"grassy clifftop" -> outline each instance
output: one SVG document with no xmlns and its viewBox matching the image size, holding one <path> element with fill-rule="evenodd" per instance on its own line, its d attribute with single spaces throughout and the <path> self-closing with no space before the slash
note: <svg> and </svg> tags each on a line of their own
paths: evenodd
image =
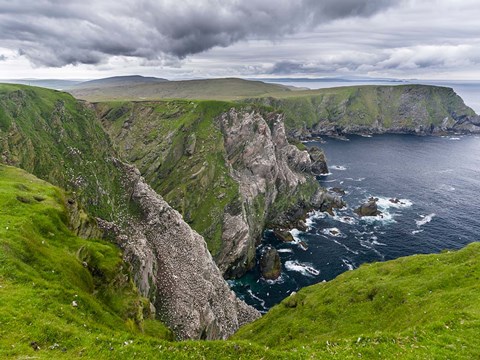
<svg viewBox="0 0 480 360">
<path fill-rule="evenodd" d="M 125 83 L 118 86 L 108 86 L 87 82 L 71 89 L 70 91 L 76 98 L 92 101 L 139 100 L 186 99 L 232 100 L 255 96 L 261 96 L 276 93 L 290 92 L 289 88 L 285 86 L 276 84 L 270 84 L 259 81 L 252 81 L 235 78 L 222 78 L 220 79 L 209 79 L 178 81 L 171 81 L 150 83 L 146 82 L 142 83 L 138 83 L 132 82 L 128 85 Z"/>
<path fill-rule="evenodd" d="M 471 116 L 475 114 L 451 88 L 422 85 L 372 86 L 356 86 L 293 92 L 266 97 L 253 99 L 251 101 L 268 105 L 285 112 L 286 118 L 286 125 L 291 133 L 327 132 L 329 131 L 358 132 L 413 131 L 418 130 L 427 132 L 434 128 L 453 126 L 455 118 L 464 115 Z"/>
<path fill-rule="evenodd" d="M 82 359 L 193 359 L 205 358 L 212 359 L 248 359 L 252 358 L 287 359 L 287 355 L 245 341 L 171 342 L 171 332 L 161 323 L 153 318 L 147 300 L 139 296 L 132 281 L 128 265 L 122 261 L 122 254 L 115 245 L 101 240 L 78 238 L 69 229 L 69 212 L 66 205 L 70 194 L 17 168 L 0 165 L 0 358 Z"/>
<path fill-rule="evenodd" d="M 261 319 L 241 329 L 234 339 L 226 341 L 197 341 L 169 342 L 170 333 L 161 323 L 149 317 L 148 302 L 138 296 L 120 252 L 115 246 L 100 240 L 78 238 L 68 228 L 67 193 L 19 169 L 1 165 L 0 172 L 0 357 L 25 357 L 67 359 L 75 358 L 98 359 L 110 358 L 181 359 L 199 358 L 214 359 L 253 359 L 359 358 L 380 359 L 471 359 L 480 357 L 480 345 L 477 340 L 480 329 L 480 243 L 472 244 L 457 252 L 412 256 L 384 263 L 366 264 L 331 281 L 306 288 L 286 299 Z"/>
<path fill-rule="evenodd" d="M 292 351 L 301 348 L 310 353 L 335 355 L 344 358 L 402 358 L 441 359 L 445 358 L 468 359 L 480 357 L 480 344 L 477 339 L 480 328 L 480 305 L 478 301 L 480 294 L 480 243 L 474 243 L 459 251 L 439 254 L 411 256 L 383 263 L 364 264 L 359 269 L 342 274 L 332 281 L 311 286 L 301 290 L 270 310 L 262 319 L 244 327 L 235 335 L 235 339 L 248 339 L 272 348 Z"/>
<path fill-rule="evenodd" d="M 117 220 L 126 210 L 125 200 L 122 194 L 120 181 L 121 175 L 112 163 L 111 158 L 114 154 L 108 137 L 104 132 L 94 113 L 67 93 L 29 86 L 0 84 L 0 150 L 1 162 L 20 167 L 43 179 L 74 192 L 94 215 L 109 220 Z"/>
</svg>

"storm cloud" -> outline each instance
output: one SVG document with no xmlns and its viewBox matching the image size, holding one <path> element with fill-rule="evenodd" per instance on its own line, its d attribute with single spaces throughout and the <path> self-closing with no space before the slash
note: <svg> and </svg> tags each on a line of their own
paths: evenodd
<svg viewBox="0 0 480 360">
<path fill-rule="evenodd" d="M 215 47 L 227 47 L 241 40 L 257 39 L 278 40 L 287 35 L 314 29 L 323 24 L 342 19 L 368 17 L 397 5 L 400 1 L 390 0 L 301 0 L 266 0 L 260 1 L 212 0 L 202 1 L 142 0 L 138 1 L 118 0 L 99 1 L 95 0 L 73 0 L 69 1 L 55 0 L 18 1 L 0 0 L 0 35 L 1 47 L 15 51 L 38 66 L 59 67 L 71 64 L 99 64 L 114 56 L 138 57 L 146 61 L 164 60 L 172 57 L 181 59 L 190 55 L 204 52 Z"/>
</svg>

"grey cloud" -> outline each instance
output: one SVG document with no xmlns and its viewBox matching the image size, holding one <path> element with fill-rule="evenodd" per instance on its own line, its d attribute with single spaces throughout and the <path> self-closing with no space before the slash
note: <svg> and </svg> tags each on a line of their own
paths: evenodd
<svg viewBox="0 0 480 360">
<path fill-rule="evenodd" d="M 351 17 L 367 17 L 398 4 L 395 0 L 322 0 L 296 0 L 233 1 L 207 0 L 203 1 L 143 0 L 136 1 L 120 0 L 101 1 L 95 0 L 80 0 L 62 1 L 56 0 L 18 1 L 0 0 L 0 40 L 3 47 L 19 50 L 35 65 L 57 67 L 69 64 L 98 64 L 113 56 L 125 56 L 138 57 L 150 61 L 171 57 L 181 58 L 206 51 L 214 47 L 226 47 L 240 40 L 251 39 L 265 39 L 274 40 L 298 31 L 311 29 L 330 21 Z"/>
<path fill-rule="evenodd" d="M 310 60 L 280 61 L 274 63 L 269 69 L 265 69 L 265 72 L 274 75 L 307 75 L 311 74 L 318 75 L 336 73 L 351 73 L 356 72 L 361 73 L 389 71 L 393 73 L 397 73 L 427 69 L 449 69 L 473 67 L 480 65 L 480 47 L 478 43 L 473 43 L 468 45 L 420 45 L 409 47 L 403 47 L 378 51 L 366 52 L 338 51 L 335 56 L 330 55 L 324 57 L 320 56 L 314 61 Z"/>
<path fill-rule="evenodd" d="M 0 54 L 0 61 L 4 61 L 7 60 L 7 56 L 6 56 L 2 54 Z"/>
</svg>

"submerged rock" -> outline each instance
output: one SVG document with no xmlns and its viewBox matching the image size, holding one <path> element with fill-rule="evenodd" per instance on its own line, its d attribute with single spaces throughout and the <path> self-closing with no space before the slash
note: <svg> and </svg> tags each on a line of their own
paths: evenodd
<svg viewBox="0 0 480 360">
<path fill-rule="evenodd" d="M 280 276 L 281 272 L 281 263 L 280 258 L 278 252 L 274 247 L 268 246 L 264 251 L 261 256 L 260 261 L 260 270 L 263 278 L 269 280 L 276 280 Z"/>
</svg>

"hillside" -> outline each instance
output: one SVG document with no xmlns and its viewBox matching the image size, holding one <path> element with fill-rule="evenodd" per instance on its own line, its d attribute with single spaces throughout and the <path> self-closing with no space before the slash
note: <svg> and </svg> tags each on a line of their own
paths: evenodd
<svg viewBox="0 0 480 360">
<path fill-rule="evenodd" d="M 273 308 L 261 319 L 242 328 L 233 338 L 252 341 L 277 350 L 294 351 L 301 349 L 308 354 L 324 355 L 341 358 L 398 359 L 471 359 L 480 357 L 480 343 L 477 335 L 480 330 L 480 306 L 478 301 L 480 294 L 480 243 L 474 243 L 459 251 L 428 255 L 416 255 L 382 263 L 364 264 L 358 269 L 344 273 L 333 280 L 308 287 L 289 297 Z"/>
<path fill-rule="evenodd" d="M 319 206 L 326 201 L 324 197 L 315 197 L 321 191 L 312 174 L 316 164 L 325 165 L 324 158 L 320 157 L 314 161 L 306 151 L 302 151 L 287 142 L 282 117 L 261 107 L 227 102 L 170 100 L 150 102 L 112 102 L 95 104 L 96 111 L 119 154 L 125 159 L 137 166 L 148 183 L 174 207 L 192 227 L 206 239 L 210 251 L 226 277 L 237 277 L 255 265 L 255 248 L 267 223 L 283 226 L 293 223 L 315 205 Z M 280 219 L 284 213 L 293 209 L 292 215 L 299 211 L 298 215 Z"/>
<path fill-rule="evenodd" d="M 385 86 L 367 85 L 292 92 L 251 99 L 247 101 L 270 106 L 285 113 L 286 120 L 286 126 L 291 136 L 300 137 L 323 134 L 327 135 L 387 133 L 439 134 L 446 132 L 480 132 L 480 120 L 475 114 L 451 88 L 423 85 L 407 85 Z"/>
<path fill-rule="evenodd" d="M 258 81 L 252 81 L 234 78 L 224 78 L 222 79 L 210 79 L 160 82 L 124 83 L 117 86 L 113 83 L 108 86 L 96 86 L 97 82 L 103 83 L 105 80 L 98 80 L 81 84 L 69 90 L 71 94 L 77 98 L 93 102 L 102 101 L 127 100 L 138 100 L 185 99 L 233 100 L 249 97 L 263 96 L 275 93 L 291 92 L 289 88 L 283 85 L 269 84 Z"/>
<path fill-rule="evenodd" d="M 18 85 L 0 85 L 0 142 L 1 162 L 20 167 L 72 193 L 73 200 L 82 204 L 100 225 L 105 234 L 125 252 L 125 258 L 132 267 L 132 272 L 135 283 L 141 294 L 149 299 L 156 309 L 156 313 L 174 332 L 177 338 L 224 338 L 231 334 L 242 324 L 260 315 L 252 308 L 238 300 L 225 281 L 207 250 L 205 240 L 185 223 L 181 216 L 148 186 L 137 170 L 119 160 L 108 138 L 93 111 L 67 93 Z M 183 316 L 186 308 L 192 316 Z"/>
<path fill-rule="evenodd" d="M 82 89 L 93 89 L 98 90 L 109 91 L 107 89 L 111 88 L 120 87 L 127 87 L 150 84 L 156 84 L 165 82 L 169 82 L 167 79 L 152 77 L 146 77 L 138 75 L 132 75 L 128 76 L 116 76 L 112 77 L 93 80 L 82 82 L 74 85 L 72 91 L 78 91 Z"/>
<path fill-rule="evenodd" d="M 476 242 L 457 252 L 413 256 L 382 263 L 366 264 L 331 281 L 306 288 L 286 299 L 261 319 L 245 327 L 232 339 L 225 341 L 200 341 L 172 342 L 170 333 L 163 324 L 153 319 L 146 300 L 138 296 L 128 266 L 115 246 L 102 240 L 79 238 L 69 230 L 73 207 L 68 202 L 69 194 L 19 169 L 0 165 L 0 332 L 0 357 L 33 357 L 43 359 L 104 359 L 114 357 L 120 359 L 142 358 L 147 359 L 167 358 L 246 359 L 364 358 L 375 359 L 471 359 L 480 357 L 480 345 L 477 340 L 480 323 L 480 307 L 478 300 L 480 289 L 480 245 Z"/>
</svg>

